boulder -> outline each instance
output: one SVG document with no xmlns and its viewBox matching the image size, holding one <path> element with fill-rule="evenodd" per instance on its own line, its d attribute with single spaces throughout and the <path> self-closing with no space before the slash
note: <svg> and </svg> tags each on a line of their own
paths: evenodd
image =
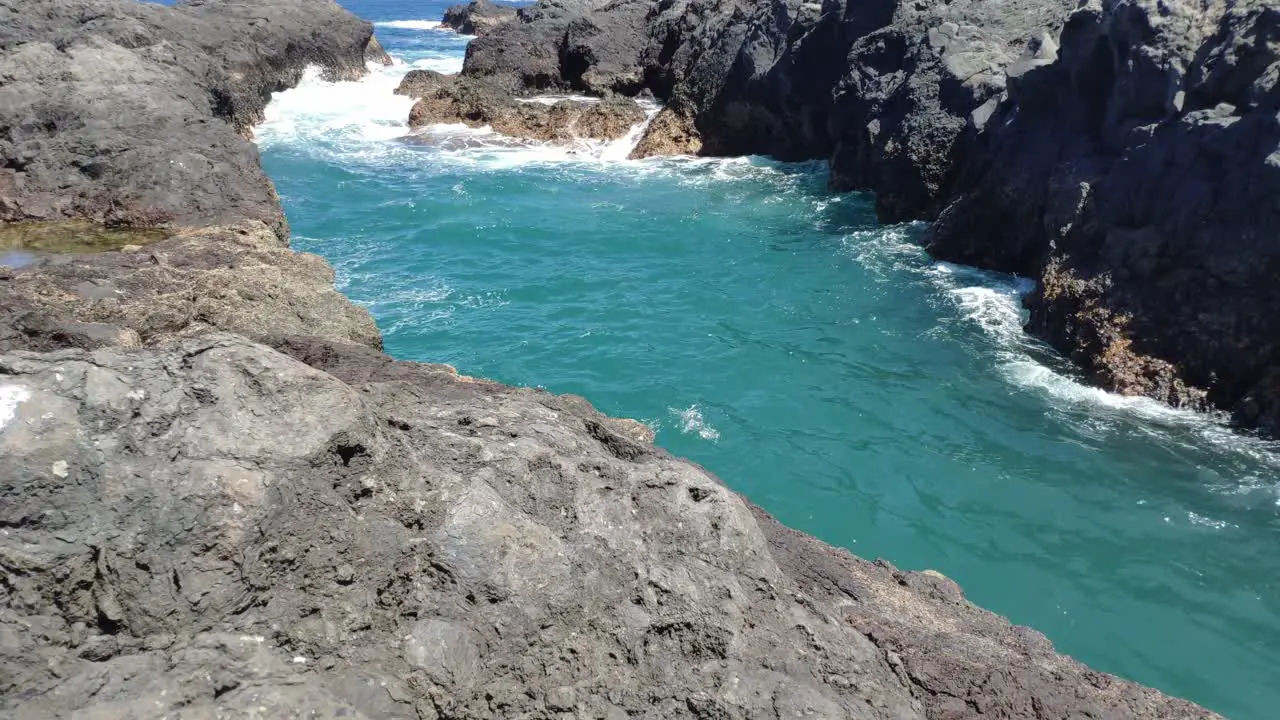
<svg viewBox="0 0 1280 720">
<path fill-rule="evenodd" d="M 495 3 L 488 0 L 472 0 L 468 3 L 451 6 L 445 10 L 441 25 L 462 34 L 478 36 L 487 34 L 503 24 L 514 21 L 517 16 L 517 7 Z"/>
<path fill-rule="evenodd" d="M 645 130 L 635 148 L 631 151 L 629 159 L 642 159 L 655 156 L 698 155 L 702 146 L 701 138 L 692 119 L 688 116 L 670 108 L 664 108 L 658 112 Z"/>
</svg>

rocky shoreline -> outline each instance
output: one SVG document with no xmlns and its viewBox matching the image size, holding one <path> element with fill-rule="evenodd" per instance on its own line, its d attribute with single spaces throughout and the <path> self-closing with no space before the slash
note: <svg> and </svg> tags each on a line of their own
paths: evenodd
<svg viewBox="0 0 1280 720">
<path fill-rule="evenodd" d="M 384 355 L 371 317 L 335 292 L 324 260 L 287 249 L 288 227 L 248 135 L 272 92 L 296 83 L 311 65 L 335 77 L 354 77 L 381 54 L 369 26 L 327 0 L 204 0 L 168 8 L 122 0 L 0 0 L 0 209 L 6 222 L 39 220 L 65 251 L 90 236 L 82 221 L 115 224 L 108 252 L 39 255 L 19 267 L 0 268 L 0 635 L 0 715 L 6 717 L 645 718 L 1213 718 L 1213 713 L 1058 656 L 1044 637 L 973 606 L 941 575 L 871 563 L 779 525 L 704 470 L 655 448 L 641 425 L 600 415 L 585 400 L 469 378 L 447 366 L 399 362 Z"/>
<path fill-rule="evenodd" d="M 1280 211 L 1274 201 L 1280 189 L 1280 40 L 1280 11 L 1260 0 L 1204 4 L 1150 0 L 970 0 L 946 3 L 750 0 L 543 0 L 471 44 L 462 74 L 519 95 L 557 91 L 601 95 L 651 95 L 666 103 L 635 154 L 769 155 L 782 160 L 828 159 L 833 190 L 871 190 L 881 221 L 935 220 L 926 240 L 933 256 L 1033 278 L 1038 288 L 1024 301 L 1032 316 L 1027 329 L 1076 362 L 1092 381 L 1111 391 L 1152 397 L 1177 407 L 1228 411 L 1240 427 L 1273 436 L 1280 430 L 1280 299 L 1271 281 L 1280 269 Z"/>
</svg>

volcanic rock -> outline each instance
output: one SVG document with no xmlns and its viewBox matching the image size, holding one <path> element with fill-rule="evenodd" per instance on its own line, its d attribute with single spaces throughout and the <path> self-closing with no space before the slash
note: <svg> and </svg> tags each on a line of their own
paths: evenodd
<svg viewBox="0 0 1280 720">
<path fill-rule="evenodd" d="M 989 120 L 984 138 L 987 155 L 966 167 L 959 200 L 944 212 L 930 237 L 930 250 L 937 256 L 1039 278 L 1038 288 L 1027 300 L 1031 329 L 1081 365 L 1102 387 L 1196 409 L 1210 404 L 1233 411 L 1241 423 L 1273 434 L 1280 429 L 1280 401 L 1275 380 L 1280 371 L 1280 297 L 1274 281 L 1280 271 L 1280 209 L 1273 200 L 1280 191 L 1280 10 L 1265 2 L 1171 6 L 1150 0 L 1088 2 L 1070 16 L 1053 56 L 1029 57 L 1009 85 L 1009 98 Z"/>
<path fill-rule="evenodd" d="M 472 0 L 468 3 L 449 7 L 444 13 L 441 25 L 462 34 L 479 36 L 491 32 L 499 26 L 515 20 L 517 16 L 517 7 L 494 3 L 489 0 Z"/>
<path fill-rule="evenodd" d="M 172 8 L 133 0 L 0 0 L 0 221 L 86 218 L 114 224 L 147 225 L 252 219 L 265 221 L 286 238 L 285 221 L 272 186 L 259 168 L 256 148 L 242 137 L 259 121 L 272 92 L 296 85 L 307 67 L 316 66 L 333 79 L 353 79 L 363 74 L 373 27 L 328 0 L 225 0 L 183 3 Z"/>
</svg>

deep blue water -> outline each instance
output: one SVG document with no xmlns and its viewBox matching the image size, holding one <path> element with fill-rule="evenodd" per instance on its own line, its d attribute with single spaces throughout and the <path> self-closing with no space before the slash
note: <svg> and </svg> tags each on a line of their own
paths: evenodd
<svg viewBox="0 0 1280 720">
<path fill-rule="evenodd" d="M 700 462 L 786 522 L 867 557 L 884 557 L 906 568 L 934 568 L 958 580 L 972 601 L 1045 632 L 1059 648 L 1094 666 L 1198 701 L 1236 718 L 1273 719 L 1280 704 L 1279 457 L 1271 445 L 1236 436 L 1214 421 L 1084 387 L 1058 359 L 1020 331 L 1019 280 L 931 262 L 915 244 L 920 227 L 877 227 L 868 197 L 826 194 L 821 164 L 782 165 L 764 159 L 623 161 L 627 143 L 562 148 L 503 146 L 483 132 L 442 129 L 412 144 L 400 141 L 410 103 L 389 93 L 409 66 L 457 69 L 467 39 L 432 28 L 444 4 L 401 0 L 349 0 L 348 8 L 377 23 L 382 43 L 404 63 L 357 83 L 330 85 L 313 78 L 277 98 L 259 135 L 265 165 L 285 201 L 297 248 L 322 254 L 337 267 L 341 289 L 373 312 L 395 357 L 454 364 L 465 373 L 586 396 L 607 413 L 641 419 L 657 429 L 659 444 Z"/>
</svg>

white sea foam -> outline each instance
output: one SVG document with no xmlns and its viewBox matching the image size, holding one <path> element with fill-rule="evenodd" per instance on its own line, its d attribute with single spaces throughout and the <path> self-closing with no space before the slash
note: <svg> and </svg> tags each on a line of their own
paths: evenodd
<svg viewBox="0 0 1280 720">
<path fill-rule="evenodd" d="M 365 146 L 389 141 L 406 134 L 408 113 L 414 102 L 409 98 L 392 93 L 407 70 L 403 65 L 390 68 L 374 65 L 367 76 L 357 81 L 345 82 L 324 81 L 318 68 L 309 68 L 300 83 L 294 88 L 275 94 L 264 111 L 265 121 L 254 130 L 260 145 L 319 143 L 327 150 L 341 152 L 355 145 Z"/>
<path fill-rule="evenodd" d="M 944 263 L 935 263 L 921 268 L 965 320 L 978 327 L 993 345 L 992 354 L 1001 377 L 1014 386 L 1043 396 L 1054 409 L 1088 414 L 1088 420 L 1078 424 L 1079 430 L 1105 434 L 1118 431 L 1137 433 L 1165 445 L 1194 451 L 1213 450 L 1224 460 L 1245 460 L 1248 465 L 1260 464 L 1280 470 L 1280 457 L 1273 444 L 1233 432 L 1222 416 L 1177 409 L 1146 397 L 1127 396 L 1109 392 L 1074 378 L 1064 360 L 1054 363 L 1054 354 L 1024 331 L 1025 315 L 1020 299 L 1035 286 L 1031 281 Z"/>
<path fill-rule="evenodd" d="M 648 123 L 661 107 L 653 103 L 643 104 L 647 119 L 633 127 L 625 137 L 611 141 L 580 139 L 568 144 L 527 141 L 503 136 L 486 127 L 471 128 L 458 124 L 433 125 L 410 132 L 406 122 L 414 100 L 393 93 L 406 72 L 418 68 L 457 73 L 461 68 L 461 54 L 443 54 L 405 62 L 398 59 L 390 68 L 371 63 L 369 74 L 357 82 L 327 82 L 317 68 L 308 69 L 298 87 L 275 94 L 265 110 L 265 121 L 254 130 L 261 147 L 288 146 L 342 159 L 375 161 L 380 164 L 419 165 L 426 163 L 460 164 L 483 170 L 502 170 L 531 165 L 612 163 L 628 165 L 642 172 L 668 167 L 670 161 L 626 161 Z M 569 96 L 546 96 L 528 101 L 552 103 Z M 430 146 L 436 151 L 424 156 L 414 146 Z"/>
<path fill-rule="evenodd" d="M 24 402 L 30 399 L 31 395 L 30 391 L 21 386 L 13 385 L 0 385 L 0 431 L 16 417 L 19 406 Z"/>
<path fill-rule="evenodd" d="M 373 23 L 375 27 L 379 27 L 404 30 L 436 30 L 441 28 L 441 22 L 432 20 L 394 20 L 390 21 L 382 21 Z"/>
<path fill-rule="evenodd" d="M 444 74 L 455 74 L 462 71 L 465 59 L 460 55 L 442 54 L 433 55 L 414 59 L 404 63 L 411 69 L 422 69 L 435 71 Z M 401 76 L 397 75 L 397 81 Z"/>
<path fill-rule="evenodd" d="M 705 440 L 715 441 L 719 439 L 720 435 L 719 431 L 708 423 L 706 421 L 698 404 L 694 404 L 684 409 L 669 408 L 670 413 L 678 419 L 681 431 L 685 434 L 695 434 Z"/>
<path fill-rule="evenodd" d="M 1188 519 L 1191 524 L 1214 529 L 1221 530 L 1228 528 L 1238 528 L 1239 526 L 1233 523 L 1200 515 L 1194 512 L 1187 512 Z"/>
</svg>

